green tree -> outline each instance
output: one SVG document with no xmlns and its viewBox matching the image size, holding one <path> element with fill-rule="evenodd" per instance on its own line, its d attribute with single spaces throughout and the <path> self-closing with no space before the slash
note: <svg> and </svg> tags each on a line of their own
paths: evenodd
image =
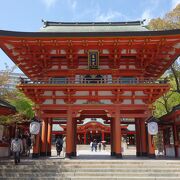
<svg viewBox="0 0 180 180">
<path fill-rule="evenodd" d="M 171 111 L 174 105 L 180 104 L 180 65 L 177 57 L 177 59 L 174 64 L 173 63 L 168 71 L 168 79 L 170 80 L 171 88 L 169 92 L 165 94 L 154 103 L 156 109 L 154 113 L 155 117 L 159 117 Z M 149 22 L 148 27 L 151 30 L 163 30 L 180 29 L 180 4 L 178 4 L 174 9 L 166 14 L 163 18 L 159 18 L 153 19 Z"/>
</svg>

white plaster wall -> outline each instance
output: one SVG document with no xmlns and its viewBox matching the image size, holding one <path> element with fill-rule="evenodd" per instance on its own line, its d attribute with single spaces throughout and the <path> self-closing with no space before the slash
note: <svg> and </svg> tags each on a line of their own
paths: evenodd
<svg viewBox="0 0 180 180">
<path fill-rule="evenodd" d="M 58 69 L 58 65 L 53 65 L 51 68 L 51 69 L 56 70 Z"/>
<path fill-rule="evenodd" d="M 146 104 L 141 100 L 143 99 L 135 99 L 134 102 L 134 104 Z"/>
<path fill-rule="evenodd" d="M 100 100 L 100 103 L 105 104 L 114 104 L 110 101 L 112 100 Z"/>
<path fill-rule="evenodd" d="M 99 68 L 102 69 L 109 69 L 109 66 L 107 65 L 100 65 Z"/>
<path fill-rule="evenodd" d="M 46 96 L 51 96 L 52 95 L 52 91 L 45 91 L 43 95 Z"/>
<path fill-rule="evenodd" d="M 87 100 L 75 100 L 77 101 L 73 104 L 83 104 L 87 103 Z"/>
<path fill-rule="evenodd" d="M 129 65 L 129 69 L 136 69 L 135 65 Z"/>
<path fill-rule="evenodd" d="M 55 91 L 55 95 L 58 96 L 64 96 L 65 95 L 63 91 Z"/>
<path fill-rule="evenodd" d="M 135 96 L 146 96 L 146 93 L 145 95 L 143 91 L 135 91 Z"/>
<path fill-rule="evenodd" d="M 132 104 L 132 101 L 129 99 L 124 99 L 122 103 L 123 104 Z"/>
<path fill-rule="evenodd" d="M 120 67 L 118 68 L 122 69 L 126 69 L 126 65 L 120 65 Z"/>
<path fill-rule="evenodd" d="M 78 69 L 87 69 L 89 67 L 86 65 L 82 65 L 78 66 Z"/>
<path fill-rule="evenodd" d="M 114 96 L 111 91 L 98 91 L 98 95 L 101 96 L 112 96 L 113 95 Z"/>
<path fill-rule="evenodd" d="M 61 69 L 68 69 L 67 66 L 63 65 L 62 64 Z"/>
<path fill-rule="evenodd" d="M 166 156 L 171 157 L 175 157 L 175 151 L 174 147 L 167 147 L 165 148 L 166 152 Z"/>
<path fill-rule="evenodd" d="M 57 99 L 56 102 L 56 104 L 66 104 L 63 99 Z"/>
<path fill-rule="evenodd" d="M 75 96 L 88 96 L 89 95 L 89 91 L 77 91 L 75 94 Z"/>
<path fill-rule="evenodd" d="M 45 104 L 53 104 L 53 100 L 51 99 L 47 99 L 42 103 Z"/>
<path fill-rule="evenodd" d="M 121 95 L 126 96 L 131 96 L 132 94 L 132 92 L 130 91 L 123 91 L 125 92 Z"/>
</svg>

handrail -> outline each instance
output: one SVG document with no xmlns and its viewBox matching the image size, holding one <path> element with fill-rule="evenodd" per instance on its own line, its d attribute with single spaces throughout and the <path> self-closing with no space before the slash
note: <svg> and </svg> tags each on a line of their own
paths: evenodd
<svg viewBox="0 0 180 180">
<path fill-rule="evenodd" d="M 43 80 L 39 80 L 31 81 L 30 79 L 26 78 L 21 78 L 20 82 L 22 83 L 20 84 L 167 84 L 168 82 L 169 81 L 165 79 L 163 80 L 157 80 L 153 78 L 133 79 L 122 79 L 116 78 L 118 79 L 95 78 L 92 79 L 88 78 L 77 78 L 79 79 L 73 78 L 67 78 L 57 79 Z"/>
</svg>

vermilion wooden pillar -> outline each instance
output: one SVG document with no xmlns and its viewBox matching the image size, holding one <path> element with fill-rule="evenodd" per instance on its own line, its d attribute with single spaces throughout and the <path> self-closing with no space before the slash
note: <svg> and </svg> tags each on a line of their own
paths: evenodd
<svg viewBox="0 0 180 180">
<path fill-rule="evenodd" d="M 51 146 L 52 132 L 52 119 L 48 119 L 48 128 L 47 141 L 47 156 L 51 156 Z"/>
<path fill-rule="evenodd" d="M 173 126 L 173 130 L 174 142 L 175 156 L 176 157 L 178 157 L 178 136 L 177 131 L 175 123 Z"/>
<path fill-rule="evenodd" d="M 119 108 L 116 108 L 116 111 L 114 121 L 114 141 L 115 145 L 114 143 L 115 156 L 118 158 L 122 158 L 121 145 L 121 129 L 120 116 L 120 112 Z"/>
<path fill-rule="evenodd" d="M 32 157 L 34 158 L 38 158 L 39 157 L 40 149 L 40 133 L 37 135 L 35 135 L 35 141 L 33 145 L 33 150 Z"/>
<path fill-rule="evenodd" d="M 141 144 L 140 142 L 141 146 L 141 156 L 147 156 L 147 143 L 146 138 L 147 140 L 146 135 L 146 129 L 145 120 L 144 119 L 140 119 L 139 121 L 140 123 L 140 127 L 141 139 L 140 137 Z"/>
<path fill-rule="evenodd" d="M 76 156 L 77 153 L 76 152 L 77 136 L 77 122 L 74 118 L 73 121 L 73 151 L 72 156 Z"/>
<path fill-rule="evenodd" d="M 155 156 L 155 148 L 154 147 L 153 136 L 148 133 L 148 155 L 150 158 L 154 158 Z"/>
<path fill-rule="evenodd" d="M 111 125 L 110 123 L 111 127 L 110 137 L 111 139 L 111 156 L 114 156 L 115 155 L 114 144 L 115 144 L 114 141 L 114 120 L 112 117 L 111 121 Z"/>
<path fill-rule="evenodd" d="M 135 119 L 135 123 L 136 137 L 136 156 L 140 156 L 141 154 L 140 141 L 140 137 L 141 139 L 140 134 L 140 128 L 139 119 Z"/>
<path fill-rule="evenodd" d="M 40 155 L 42 156 L 46 156 L 47 152 L 47 131 L 48 123 L 47 119 L 43 119 L 42 121 L 42 125 L 41 140 L 41 150 Z"/>
<path fill-rule="evenodd" d="M 84 144 L 86 144 L 86 131 L 84 134 Z"/>
<path fill-rule="evenodd" d="M 102 131 L 102 141 L 104 141 L 104 131 Z"/>
<path fill-rule="evenodd" d="M 72 111 L 71 107 L 69 107 L 67 112 L 68 116 L 67 120 L 67 124 L 66 135 L 67 133 L 66 142 L 66 157 L 70 158 L 71 157 L 73 156 L 73 147 L 74 139 L 73 141 L 74 135 L 73 126 Z"/>
</svg>

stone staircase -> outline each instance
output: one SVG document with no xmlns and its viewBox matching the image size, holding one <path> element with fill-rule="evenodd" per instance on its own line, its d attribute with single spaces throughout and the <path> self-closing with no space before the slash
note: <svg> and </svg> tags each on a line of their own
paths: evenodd
<svg viewBox="0 0 180 180">
<path fill-rule="evenodd" d="M 13 180 L 39 180 L 43 179 L 52 180 L 91 180 L 95 179 L 100 180 L 108 180 L 112 179 L 113 180 L 117 179 L 122 180 L 180 180 L 180 160 L 151 160 L 147 159 L 141 160 L 119 160 L 115 159 L 109 160 L 83 160 L 71 159 L 73 160 L 65 159 L 39 159 L 37 160 L 22 160 L 19 165 L 14 165 L 12 160 L 0 160 L 0 179 Z"/>
</svg>

